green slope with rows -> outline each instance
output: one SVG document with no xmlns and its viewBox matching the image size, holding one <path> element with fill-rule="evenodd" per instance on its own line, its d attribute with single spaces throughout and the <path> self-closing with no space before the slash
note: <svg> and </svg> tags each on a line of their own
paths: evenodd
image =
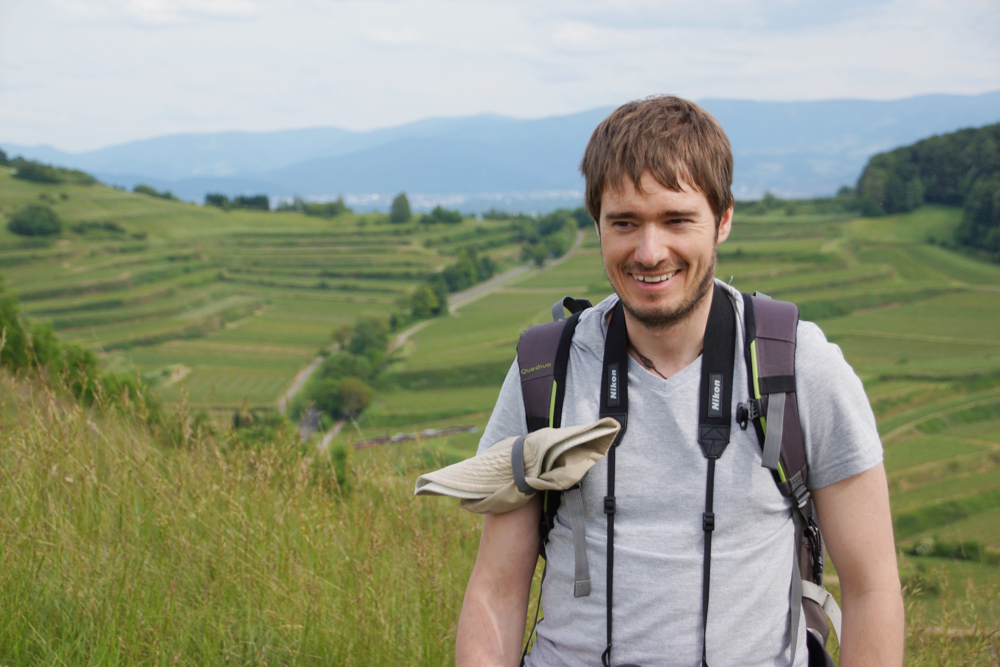
<svg viewBox="0 0 1000 667">
<path fill-rule="evenodd" d="M 882 433 L 904 580 L 923 591 L 914 613 L 941 614 L 935 601 L 944 588 L 966 591 L 976 610 L 995 627 L 1000 621 L 1000 490 L 1000 268 L 928 243 L 928 238 L 943 238 L 960 219 L 960 210 L 930 206 L 906 215 L 878 219 L 820 216 L 741 217 L 738 206 L 731 238 L 719 248 L 718 275 L 743 290 L 756 290 L 798 303 L 805 318 L 819 322 L 829 339 L 838 344 L 865 384 Z M 360 424 L 366 432 L 417 429 L 446 422 L 485 425 L 502 380 L 512 360 L 519 331 L 550 318 L 550 305 L 566 294 L 600 300 L 611 291 L 602 269 L 596 235 L 590 234 L 582 249 L 569 261 L 553 270 L 522 279 L 419 332 L 389 370 L 396 389 L 380 394 Z M 452 458 L 473 453 L 478 433 L 449 438 L 444 446 Z M 968 554 L 971 543 L 982 551 Z"/>
<path fill-rule="evenodd" d="M 42 203 L 53 209 L 64 222 L 64 231 L 54 239 L 16 236 L 0 224 L 0 272 L 8 290 L 18 297 L 27 316 L 51 322 L 59 337 L 100 350 L 113 368 L 137 368 L 166 402 L 181 400 L 228 417 L 235 406 L 272 406 L 295 376 L 330 340 L 331 331 L 364 315 L 388 316 L 422 279 L 453 261 L 457 250 L 474 242 L 503 266 L 519 261 L 519 248 L 513 245 L 508 222 L 466 220 L 460 225 L 388 224 L 386 216 L 345 214 L 332 218 L 311 217 L 295 212 L 226 211 L 129 193 L 100 185 L 40 184 L 11 178 L 8 169 L 0 168 L 0 223 L 26 205 Z"/>
</svg>

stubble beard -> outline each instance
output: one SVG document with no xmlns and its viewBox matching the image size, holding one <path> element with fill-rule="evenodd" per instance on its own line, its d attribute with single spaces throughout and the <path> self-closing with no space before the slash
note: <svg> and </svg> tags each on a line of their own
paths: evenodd
<svg viewBox="0 0 1000 667">
<path fill-rule="evenodd" d="M 717 257 L 716 248 L 713 247 L 711 264 L 706 269 L 691 296 L 677 307 L 671 310 L 641 310 L 635 307 L 619 295 L 625 309 L 635 321 L 651 329 L 662 330 L 676 325 L 686 320 L 691 315 L 707 296 L 714 283 L 714 279 Z"/>
</svg>

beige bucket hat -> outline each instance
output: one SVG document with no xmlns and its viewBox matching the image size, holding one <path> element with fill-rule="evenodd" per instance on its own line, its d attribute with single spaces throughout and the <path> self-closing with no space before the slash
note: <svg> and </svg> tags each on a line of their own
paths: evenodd
<svg viewBox="0 0 1000 667">
<path fill-rule="evenodd" d="M 475 457 L 420 476 L 416 481 L 415 495 L 442 495 L 460 498 L 462 508 L 475 513 L 503 513 L 524 505 L 537 490 L 566 490 L 578 483 L 590 468 L 606 456 L 620 428 L 619 422 L 611 418 L 605 418 L 591 424 L 559 428 L 544 428 L 524 436 L 509 438 L 496 443 Z"/>
</svg>

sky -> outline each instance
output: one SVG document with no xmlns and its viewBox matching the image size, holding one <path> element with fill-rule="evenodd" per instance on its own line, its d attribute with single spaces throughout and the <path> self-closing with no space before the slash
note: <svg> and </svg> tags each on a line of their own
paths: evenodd
<svg viewBox="0 0 1000 667">
<path fill-rule="evenodd" d="M 428 118 L 493 113 L 525 119 L 572 113 L 664 92 L 688 97 L 762 100 L 895 99 L 929 93 L 976 94 L 1000 89 L 1000 0 L 701 0 L 695 3 L 666 0 L 364 0 L 0 0 L 0 141 L 80 151 L 166 134 L 233 130 L 256 131 L 317 127 L 364 130 Z"/>
</svg>

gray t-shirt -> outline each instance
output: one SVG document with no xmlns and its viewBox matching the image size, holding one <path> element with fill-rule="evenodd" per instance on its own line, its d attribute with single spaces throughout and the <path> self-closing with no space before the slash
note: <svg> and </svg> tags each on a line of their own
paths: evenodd
<svg viewBox="0 0 1000 667">
<path fill-rule="evenodd" d="M 700 664 L 702 639 L 701 599 L 704 535 L 702 526 L 708 466 L 697 440 L 701 358 L 665 381 L 629 357 L 629 428 L 616 454 L 613 664 L 634 663 L 644 666 Z M 716 465 L 710 599 L 707 638 L 708 661 L 710 665 L 788 666 L 790 651 L 789 589 L 792 580 L 794 531 L 791 502 L 780 494 L 768 469 L 761 467 L 761 450 L 753 429 L 742 431 L 733 421 L 730 444 Z M 835 345 L 828 342 L 816 324 L 800 322 L 797 333 L 796 366 L 797 397 L 809 465 L 810 488 L 820 488 L 869 469 L 882 461 L 882 451 L 873 415 L 860 381 Z M 525 664 L 535 667 L 598 665 L 606 643 L 606 522 L 602 501 L 607 489 L 607 459 L 592 468 L 582 482 L 592 594 L 574 599 L 574 557 L 572 535 L 561 506 L 547 544 L 548 567 L 543 587 L 544 620 L 538 625 L 538 639 Z M 562 425 L 589 423 L 599 418 L 599 398 L 607 314 L 618 300 L 614 294 L 581 316 L 570 352 Z M 517 362 L 506 378 L 493 413 L 479 445 L 479 452 L 506 437 L 527 433 Z M 732 406 L 749 398 L 741 327 L 737 327 L 737 352 Z M 804 618 L 797 636 L 796 665 L 807 665 Z M 736 291 L 718 282 L 729 291 L 740 322 L 743 304 Z"/>
</svg>

